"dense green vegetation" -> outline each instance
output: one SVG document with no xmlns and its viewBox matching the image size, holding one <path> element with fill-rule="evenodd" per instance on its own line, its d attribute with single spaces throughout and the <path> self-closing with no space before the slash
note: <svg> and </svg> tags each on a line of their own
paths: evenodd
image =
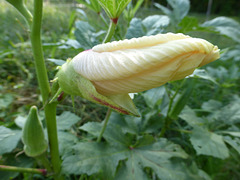
<svg viewBox="0 0 240 180">
<path fill-rule="evenodd" d="M 223 180 L 228 179 L 235 180 L 240 179 L 240 79 L 240 30 L 239 17 L 230 18 L 216 15 L 212 15 L 207 22 L 204 14 L 189 13 L 190 7 L 187 0 L 181 0 L 179 4 L 175 2 L 171 11 L 167 11 L 165 6 L 156 4 L 151 7 L 137 6 L 134 2 L 126 8 L 120 17 L 117 28 L 112 40 L 118 40 L 168 32 L 181 33 L 206 39 L 221 48 L 221 59 L 195 71 L 190 77 L 153 89 L 135 95 L 134 101 L 141 114 L 140 118 L 123 115 L 114 112 L 110 117 L 109 122 L 100 143 L 96 141 L 102 127 L 107 108 L 92 103 L 79 97 L 75 97 L 73 108 L 71 98 L 67 96 L 57 107 L 57 123 L 60 155 L 62 162 L 62 172 L 66 179 L 108 179 L 129 180 L 136 179 L 140 180 L 155 179 L 206 179 Z M 39 117 L 45 129 L 46 127 L 42 102 L 36 76 L 33 57 L 27 24 L 22 16 L 10 5 L 4 1 L 0 1 L 0 8 L 0 116 L 0 165 L 7 165 L 23 167 L 45 168 L 34 159 L 27 156 L 23 153 L 23 144 L 21 140 L 22 129 L 26 120 L 30 107 L 35 104 L 39 110 Z M 100 14 L 94 11 L 92 0 L 88 8 L 81 8 L 76 4 L 60 4 L 44 3 L 42 37 L 43 47 L 49 79 L 54 79 L 58 65 L 62 65 L 67 59 L 102 42 L 107 32 L 109 19 L 102 9 Z M 43 175 L 14 172 L 0 171 L 0 177 L 4 179 L 52 179 L 51 174 L 45 178 Z M 31 0 L 28 4 L 29 10 L 33 11 Z M 217 7 L 220 3 L 215 2 L 213 7 Z M 195 0 L 191 3 L 194 7 Z"/>
</svg>

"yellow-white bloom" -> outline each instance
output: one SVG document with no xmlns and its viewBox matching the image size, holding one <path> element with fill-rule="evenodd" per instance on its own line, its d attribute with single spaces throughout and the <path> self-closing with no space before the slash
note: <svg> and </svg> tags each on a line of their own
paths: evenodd
<svg viewBox="0 0 240 180">
<path fill-rule="evenodd" d="M 82 52 L 73 58 L 72 62 L 75 71 L 93 83 L 98 92 L 104 95 L 124 94 L 129 93 L 139 92 L 162 85 L 169 81 L 182 79 L 193 72 L 195 68 L 200 67 L 219 58 L 219 49 L 215 46 L 205 40 L 180 34 L 167 33 L 153 36 L 143 37 L 97 45 L 90 50 Z"/>
<path fill-rule="evenodd" d="M 144 91 L 164 84 L 169 81 L 182 79 L 193 72 L 195 68 L 200 67 L 219 58 L 219 49 L 215 46 L 205 40 L 180 34 L 167 33 L 158 35 L 132 39 L 98 45 L 89 50 L 82 52 L 66 63 L 62 67 L 58 73 L 59 84 L 62 90 L 69 94 L 78 95 L 94 102 L 107 106 L 125 114 L 139 115 L 131 99 L 128 94 Z"/>
</svg>

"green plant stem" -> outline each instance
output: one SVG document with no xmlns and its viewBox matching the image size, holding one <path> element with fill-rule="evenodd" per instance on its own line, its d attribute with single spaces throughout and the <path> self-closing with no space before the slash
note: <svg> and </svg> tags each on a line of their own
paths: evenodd
<svg viewBox="0 0 240 180">
<path fill-rule="evenodd" d="M 108 22 L 107 24 L 106 20 L 102 14 L 103 13 L 99 13 L 99 15 L 101 19 L 104 23 L 105 26 L 108 27 Z"/>
<path fill-rule="evenodd" d="M 43 54 L 41 39 L 41 29 L 42 15 L 42 11 L 43 1 L 41 0 L 34 0 L 34 8 L 33 21 L 31 29 L 30 37 L 31 37 L 32 48 L 35 61 L 35 67 L 37 75 L 38 82 L 40 89 L 42 97 L 43 102 L 44 106 L 47 103 L 50 92 L 50 87 L 46 68 L 44 59 Z M 47 104 L 44 109 L 45 113 L 46 125 L 47 125 L 48 137 L 50 149 L 51 159 L 52 164 L 54 173 L 54 179 L 57 180 L 63 179 L 63 177 L 59 176 L 61 168 L 61 163 L 59 155 L 58 142 L 57 134 L 56 119 L 56 104 L 54 103 L 50 103 L 52 104 Z"/>
<path fill-rule="evenodd" d="M 51 164 L 50 163 L 46 156 L 48 154 L 46 153 L 45 153 L 35 158 L 47 169 L 48 172 L 52 172 Z"/>
<path fill-rule="evenodd" d="M 112 110 L 109 108 L 106 115 L 103 126 L 97 140 L 97 142 L 100 142 L 105 130 L 109 119 L 111 114 Z"/>
<path fill-rule="evenodd" d="M 61 176 L 59 176 L 61 169 L 61 161 L 59 156 L 58 139 L 57 135 L 56 116 L 56 109 L 57 103 L 50 103 L 52 104 L 47 104 L 44 110 L 45 110 L 45 114 L 47 127 L 49 144 L 50 148 L 51 161 L 54 173 L 55 173 L 55 177 L 53 177 L 57 180 L 60 180 L 65 179 Z"/>
<path fill-rule="evenodd" d="M 178 92 L 178 89 L 173 96 L 173 97 L 170 98 L 170 102 L 169 103 L 167 115 L 164 120 L 164 124 L 161 130 L 159 137 L 163 137 L 171 121 L 172 121 L 170 117 L 169 118 L 169 113 L 172 107 L 173 101 L 176 96 Z"/>
<path fill-rule="evenodd" d="M 0 171 L 4 171 L 19 172 L 26 173 L 39 174 L 46 175 L 46 173 L 47 173 L 45 169 L 28 168 L 27 168 L 12 166 L 0 165 Z"/>
<path fill-rule="evenodd" d="M 42 45 L 41 38 L 41 32 L 42 12 L 42 0 L 35 0 L 34 3 L 34 13 L 32 26 L 30 35 L 31 39 L 33 53 L 35 61 L 35 64 L 37 76 L 38 81 L 42 97 L 43 103 L 44 105 L 47 101 L 48 97 L 50 93 L 50 87 L 46 69 L 45 63 L 43 55 Z"/>
<path fill-rule="evenodd" d="M 164 124 L 162 129 L 161 130 L 159 137 L 163 137 L 167 129 L 172 122 L 172 120 L 169 116 L 169 114 L 172 108 L 173 102 L 178 93 L 180 89 L 183 85 L 186 80 L 184 79 L 181 84 L 177 89 L 172 97 L 170 97 L 170 100 L 168 108 L 167 115 L 164 120 Z M 167 88 L 166 86 L 164 87 Z M 165 90 L 168 91 L 167 89 Z"/>
<path fill-rule="evenodd" d="M 29 26 L 30 28 L 32 24 L 32 18 L 33 18 L 31 13 L 27 8 L 24 3 L 23 0 L 6 0 L 11 4 L 20 12 L 27 22 Z"/>
<path fill-rule="evenodd" d="M 111 19 L 108 31 L 106 36 L 103 42 L 104 43 L 110 42 L 113 35 L 115 31 L 116 25 L 118 24 L 115 24 Z"/>
<path fill-rule="evenodd" d="M 32 24 L 32 18 L 33 18 L 31 13 L 30 12 L 25 6 L 23 3 L 23 7 L 22 5 L 18 10 L 24 17 L 26 20 L 29 26 L 30 28 Z"/>
</svg>

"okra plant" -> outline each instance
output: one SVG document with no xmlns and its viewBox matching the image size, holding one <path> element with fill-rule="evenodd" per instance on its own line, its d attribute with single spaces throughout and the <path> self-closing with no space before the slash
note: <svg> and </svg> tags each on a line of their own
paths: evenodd
<svg viewBox="0 0 240 180">
<path fill-rule="evenodd" d="M 28 25 L 37 78 L 42 100 L 41 107 L 32 106 L 21 132 L 23 147 L 23 153 L 37 162 L 36 167 L 21 167 L 5 165 L 0 165 L 0 170 L 27 173 L 38 174 L 47 179 L 97 179 L 136 180 L 159 179 L 163 180 L 188 179 L 210 179 L 210 177 L 199 165 L 195 158 L 199 155 L 211 156 L 222 159 L 229 157 L 229 151 L 225 143 L 231 144 L 231 140 L 224 136 L 210 131 L 203 118 L 198 117 L 188 104 L 199 79 L 209 80 L 213 83 L 218 83 L 203 69 L 197 69 L 220 58 L 220 52 L 219 48 L 206 40 L 182 34 L 194 29 L 209 31 L 213 31 L 211 21 L 201 26 L 194 24 L 184 26 L 190 6 L 189 0 L 174 1 L 168 0 L 172 10 L 159 4 L 154 4 L 167 15 L 155 15 L 147 17 L 143 20 L 133 17 L 144 1 L 139 1 L 135 5 L 129 0 L 102 0 L 78 1 L 94 12 L 104 24 L 108 23 L 108 30 L 103 29 L 99 35 L 88 22 L 76 21 L 75 33 L 78 45 L 82 51 L 74 57 L 70 57 L 59 67 L 54 79 L 49 79 L 44 59 L 41 35 L 43 0 L 34 0 L 33 13 L 29 11 L 24 0 L 6 0 L 24 17 Z M 58 106 L 65 99 L 71 97 L 73 102 L 76 96 L 108 108 L 105 119 L 100 122 L 92 120 L 79 126 L 75 125 L 82 120 L 72 112 L 64 112 L 59 116 L 55 115 Z M 44 113 L 44 126 L 39 118 L 38 109 L 42 109 Z M 124 19 L 128 29 L 122 29 L 121 24 Z M 95 36 L 94 40 L 86 36 L 89 31 L 89 36 Z M 104 30 L 104 38 L 99 37 Z M 9 131 L 4 126 L 1 131 Z M 235 133 L 230 130 L 224 134 Z"/>
</svg>

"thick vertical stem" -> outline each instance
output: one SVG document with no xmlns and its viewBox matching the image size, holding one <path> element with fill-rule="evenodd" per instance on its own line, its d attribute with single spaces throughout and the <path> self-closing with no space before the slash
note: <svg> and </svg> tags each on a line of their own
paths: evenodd
<svg viewBox="0 0 240 180">
<path fill-rule="evenodd" d="M 37 75 L 38 82 L 40 89 L 42 97 L 43 102 L 44 106 L 47 102 L 50 92 L 50 87 L 46 68 L 44 59 L 43 54 L 41 39 L 41 29 L 42 15 L 42 11 L 43 1 L 41 0 L 34 0 L 34 11 L 30 37 L 31 37 L 32 48 L 35 61 L 35 67 Z M 61 168 L 61 163 L 59 155 L 58 144 L 57 132 L 56 121 L 56 104 L 50 103 L 52 104 L 47 104 L 44 109 L 45 113 L 46 124 L 47 124 L 48 137 L 50 148 L 51 160 L 55 176 L 54 177 L 55 180 L 59 179 L 63 179 L 64 178 L 58 176 L 60 172 Z"/>
<path fill-rule="evenodd" d="M 52 104 L 47 104 L 45 108 L 45 114 L 47 127 L 49 144 L 50 148 L 51 161 L 53 170 L 55 174 L 55 175 L 54 179 L 59 180 L 64 178 L 60 176 L 59 176 L 61 169 L 61 163 L 59 155 L 58 140 L 57 134 L 56 117 L 56 104 L 54 103 L 50 103 Z"/>
<path fill-rule="evenodd" d="M 38 82 L 40 89 L 42 97 L 43 103 L 44 105 L 47 101 L 48 97 L 50 93 L 50 87 L 46 69 L 45 63 L 43 55 L 42 45 L 41 40 L 41 32 L 42 12 L 42 0 L 35 0 L 34 3 L 34 10 L 33 21 L 30 35 L 31 39 L 33 53 L 35 62 L 35 66 L 37 75 Z"/>
</svg>

